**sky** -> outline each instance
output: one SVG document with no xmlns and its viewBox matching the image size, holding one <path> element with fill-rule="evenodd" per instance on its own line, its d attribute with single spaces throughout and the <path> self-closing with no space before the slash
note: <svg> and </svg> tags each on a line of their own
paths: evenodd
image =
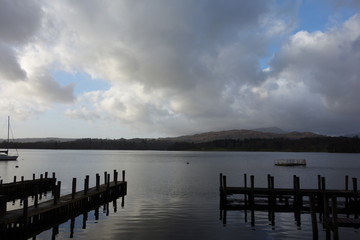
<svg viewBox="0 0 360 240">
<path fill-rule="evenodd" d="M 150 138 L 176 136 L 203 132 L 236 129 L 251 129 L 275 126 L 288 131 L 310 131 L 322 134 L 337 135 L 360 132 L 360 0 L 250 0 L 246 1 L 230 0 L 66 0 L 0 0 L 0 126 L 4 126 L 0 133 L 5 136 L 7 116 L 11 116 L 11 126 L 14 138 L 35 137 L 87 138 Z"/>
</svg>

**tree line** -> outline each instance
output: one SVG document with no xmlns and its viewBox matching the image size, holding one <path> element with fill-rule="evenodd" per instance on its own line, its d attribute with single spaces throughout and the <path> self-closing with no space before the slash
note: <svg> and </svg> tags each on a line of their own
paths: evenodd
<svg viewBox="0 0 360 240">
<path fill-rule="evenodd" d="M 264 139 L 231 139 L 217 140 L 205 142 L 177 142 L 159 139 L 96 139 L 88 138 L 69 141 L 55 141 L 21 142 L 16 143 L 16 148 L 21 149 L 83 149 L 106 150 L 157 150 L 200 151 L 271 151 L 306 152 L 319 152 L 342 153 L 360 153 L 360 139 L 357 137 L 320 137 L 314 138 L 288 139 L 284 138 Z M 7 148 L 8 143 L 5 141 L 0 143 L 0 148 Z"/>
</svg>

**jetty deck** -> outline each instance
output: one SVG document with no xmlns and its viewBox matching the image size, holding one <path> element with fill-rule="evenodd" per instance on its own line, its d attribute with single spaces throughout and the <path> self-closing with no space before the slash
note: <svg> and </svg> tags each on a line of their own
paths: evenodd
<svg viewBox="0 0 360 240">
<path fill-rule="evenodd" d="M 53 199 L 38 203 L 37 200 L 38 195 L 35 195 L 34 205 L 28 207 L 28 200 L 29 196 L 22 198 L 23 203 L 23 207 L 20 209 L 13 210 L 0 213 L 0 236 L 10 236 L 16 238 L 19 232 L 35 232 L 46 227 L 50 224 L 69 219 L 87 210 L 89 210 L 99 205 L 125 196 L 127 191 L 127 183 L 125 180 L 125 173 L 123 170 L 123 177 L 121 181 L 117 180 L 118 173 L 114 169 L 114 181 L 110 181 L 110 174 L 104 173 L 105 179 L 104 184 L 100 184 L 100 177 L 98 173 L 96 176 L 96 186 L 89 188 L 89 176 L 86 176 L 84 183 L 84 189 L 80 191 L 76 191 L 76 178 L 73 178 L 72 192 L 63 196 L 60 196 L 61 181 L 57 183 L 53 190 Z M 122 206 L 124 205 L 124 197 L 122 200 Z"/>
<path fill-rule="evenodd" d="M 251 215 L 251 225 L 255 227 L 255 216 L 254 211 L 268 211 L 270 224 L 275 226 L 275 212 L 293 212 L 298 226 L 301 226 L 301 214 L 310 212 L 312 223 L 314 239 L 317 239 L 317 221 L 316 214 L 319 213 L 319 218 L 322 222 L 327 232 L 333 231 L 334 240 L 338 238 L 338 227 L 349 227 L 358 228 L 360 224 L 359 214 L 360 210 L 360 193 L 357 188 L 357 178 L 352 178 L 353 187 L 349 190 L 349 177 L 345 175 L 345 189 L 326 189 L 325 178 L 318 175 L 318 189 L 308 189 L 300 187 L 300 177 L 293 175 L 293 188 L 274 188 L 274 177 L 268 174 L 268 187 L 256 188 L 254 185 L 254 176 L 250 176 L 250 186 L 247 186 L 247 175 L 244 174 L 244 187 L 227 186 L 226 177 L 220 173 L 220 204 L 221 218 L 224 224 L 226 224 L 227 211 L 236 210 L 250 211 Z M 339 218 L 338 214 L 343 214 Z"/>
<path fill-rule="evenodd" d="M 33 195 L 44 192 L 51 191 L 53 190 L 55 185 L 56 185 L 56 178 L 49 178 L 45 177 L 47 178 L 42 178 L 31 180 L 24 180 L 17 182 L 15 181 L 11 183 L 0 184 L 0 195 L 2 196 L 6 196 L 6 201 L 10 201 L 23 198 L 24 197 Z"/>
</svg>

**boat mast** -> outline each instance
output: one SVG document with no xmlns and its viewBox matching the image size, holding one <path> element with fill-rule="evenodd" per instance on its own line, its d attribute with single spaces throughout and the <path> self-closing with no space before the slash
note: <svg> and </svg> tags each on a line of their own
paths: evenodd
<svg viewBox="0 0 360 240">
<path fill-rule="evenodd" d="M 7 154 L 9 150 L 9 140 L 10 142 L 9 138 L 10 126 L 10 116 L 8 116 L 8 127 L 7 142 Z"/>
</svg>

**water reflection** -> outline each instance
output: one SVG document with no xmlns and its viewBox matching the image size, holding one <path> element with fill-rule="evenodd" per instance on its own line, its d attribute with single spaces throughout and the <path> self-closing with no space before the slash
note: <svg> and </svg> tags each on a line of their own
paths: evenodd
<svg viewBox="0 0 360 240">
<path fill-rule="evenodd" d="M 125 200 L 125 196 L 120 197 L 115 195 L 113 198 L 107 200 L 107 202 L 104 202 L 84 211 L 75 212 L 66 216 L 59 218 L 55 219 L 52 221 L 42 222 L 37 225 L 34 225 L 29 228 L 25 228 L 20 232 L 18 231 L 6 233 L 1 234 L 1 239 L 7 240 L 32 239 L 34 240 L 39 239 L 44 239 L 43 232 L 51 231 L 51 240 L 57 239 L 59 232 L 60 225 L 63 232 L 64 231 L 64 227 L 69 224 L 68 229 L 69 234 L 69 238 L 76 238 L 77 222 L 82 224 L 82 229 L 86 229 L 89 218 L 89 214 L 93 214 L 94 221 L 99 221 L 100 211 L 106 216 L 110 216 L 109 215 L 111 205 L 113 212 L 117 212 L 118 199 L 121 198 L 121 207 L 124 207 Z"/>
</svg>

